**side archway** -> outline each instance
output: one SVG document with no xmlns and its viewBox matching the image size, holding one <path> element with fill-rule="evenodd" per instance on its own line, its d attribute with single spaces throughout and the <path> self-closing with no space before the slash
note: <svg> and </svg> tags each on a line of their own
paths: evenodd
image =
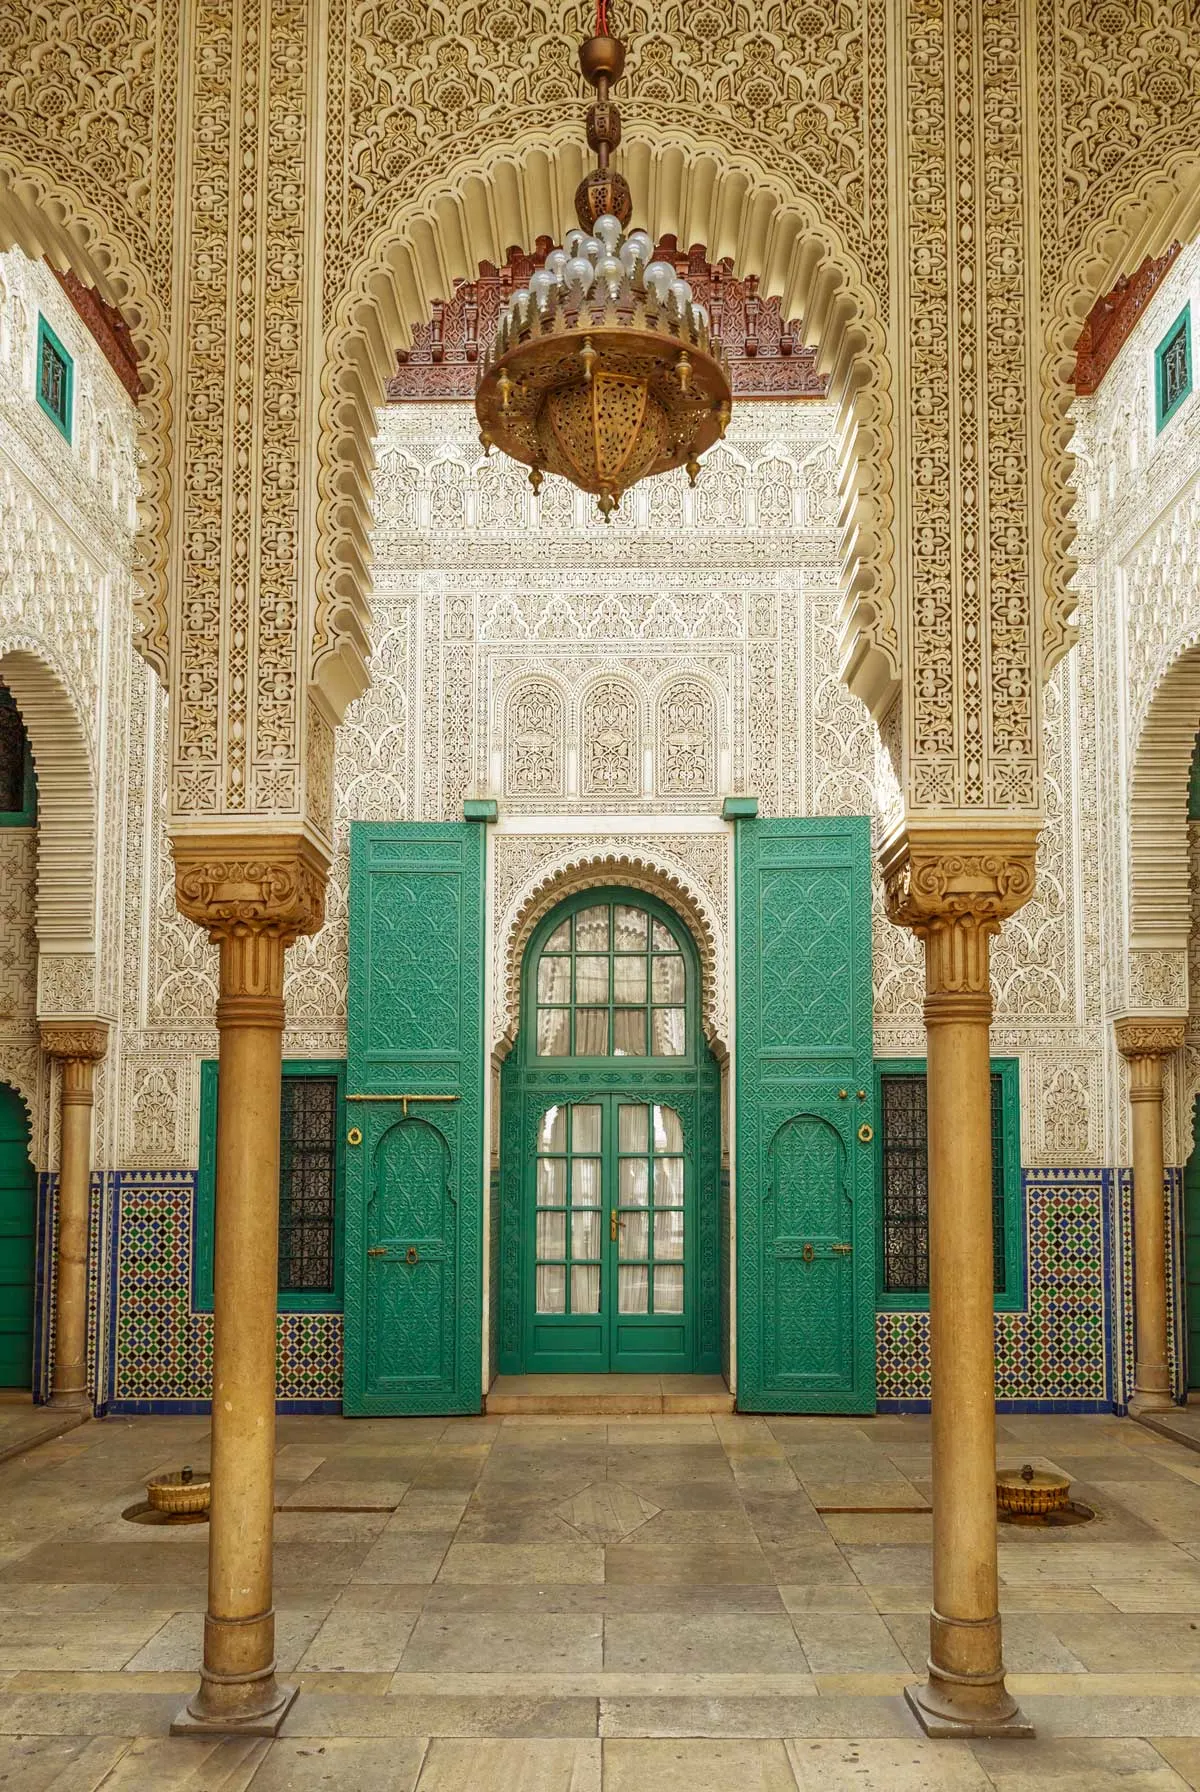
<svg viewBox="0 0 1200 1792">
<path fill-rule="evenodd" d="M 843 551 L 843 666 L 850 686 L 877 715 L 885 712 L 899 684 L 900 657 L 892 594 L 892 401 L 881 302 L 867 274 L 862 244 L 852 244 L 789 175 L 765 169 L 740 143 L 735 157 L 718 141 L 666 129 L 623 150 L 621 164 L 633 190 L 635 218 L 653 234 L 704 245 L 711 260 L 731 255 L 740 276 L 755 275 L 816 351 L 841 417 L 838 453 Z M 499 151 L 447 167 L 440 157 L 414 195 L 372 238 L 333 311 L 326 338 L 326 369 L 319 423 L 317 605 L 312 676 L 337 717 L 368 681 L 371 500 L 375 419 L 397 347 L 410 341 L 412 325 L 485 261 L 502 263 L 511 244 L 531 244 L 540 233 L 559 239 L 572 222 L 571 197 L 585 166 L 576 122 L 528 139 L 519 154 Z"/>
<path fill-rule="evenodd" d="M 1154 690 L 1137 738 L 1131 763 L 1129 797 L 1129 944 L 1131 949 L 1187 949 L 1191 922 L 1188 833 L 1188 783 L 1197 733 L 1200 728 L 1200 642 L 1193 642 L 1176 656 Z"/>
<path fill-rule="evenodd" d="M 28 645 L 0 640 L 0 678 L 8 687 L 22 715 L 38 779 L 38 817 L 36 927 L 39 951 L 39 1012 L 89 1014 L 95 1006 L 95 958 L 97 934 L 97 811 L 94 773 L 84 728 L 63 673 Z"/>
<path fill-rule="evenodd" d="M 1200 233 L 1200 153 L 1196 148 L 1196 117 L 1185 112 L 1171 141 L 1147 144 L 1123 180 L 1115 169 L 1096 186 L 1090 212 L 1102 202 L 1102 213 L 1076 225 L 1045 299 L 1041 383 L 1043 615 L 1043 675 L 1047 677 L 1075 641 L 1072 545 L 1076 534 L 1072 443 L 1075 353 L 1080 333 L 1091 309 L 1123 273 L 1133 272 L 1147 256 L 1158 257 L 1175 241 L 1187 242 Z"/>
<path fill-rule="evenodd" d="M 0 154 L 0 250 L 19 248 L 34 261 L 44 258 L 60 272 L 71 272 L 122 313 L 137 352 L 142 394 L 137 406 L 138 481 L 138 529 L 135 544 L 137 646 L 164 684 L 169 681 L 167 581 L 172 405 L 167 322 L 153 281 L 130 246 L 79 191 L 38 178 Z"/>
</svg>

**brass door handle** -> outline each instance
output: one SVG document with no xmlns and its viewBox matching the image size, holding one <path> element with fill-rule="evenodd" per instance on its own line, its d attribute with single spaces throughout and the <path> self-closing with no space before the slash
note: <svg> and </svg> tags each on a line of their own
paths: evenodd
<svg viewBox="0 0 1200 1792">
<path fill-rule="evenodd" d="M 873 1140 L 874 1134 L 872 1126 L 868 1123 L 864 1122 L 858 1129 L 857 1136 L 860 1142 L 864 1143 L 869 1143 Z"/>
<path fill-rule="evenodd" d="M 411 1246 L 406 1250 L 405 1257 L 405 1262 L 411 1265 L 417 1263 L 419 1259 L 419 1254 L 415 1246 Z"/>
<path fill-rule="evenodd" d="M 833 1253 L 844 1255 L 848 1255 L 852 1253 L 852 1245 L 849 1243 L 834 1243 L 831 1247 Z"/>
<path fill-rule="evenodd" d="M 802 1255 L 802 1259 L 806 1264 L 810 1263 L 814 1260 L 815 1252 L 812 1243 L 808 1242 L 803 1246 Z"/>
<path fill-rule="evenodd" d="M 367 1256 L 374 1258 L 385 1257 L 387 1253 L 386 1247 L 372 1247 L 367 1250 Z"/>
</svg>

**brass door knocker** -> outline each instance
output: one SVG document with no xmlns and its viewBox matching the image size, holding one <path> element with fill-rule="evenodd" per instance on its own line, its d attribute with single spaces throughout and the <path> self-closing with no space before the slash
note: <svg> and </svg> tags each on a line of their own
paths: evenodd
<svg viewBox="0 0 1200 1792">
<path fill-rule="evenodd" d="M 405 1256 L 405 1261 L 410 1265 L 416 1264 L 419 1259 L 419 1254 L 415 1246 L 409 1246 L 406 1251 Z"/>
<path fill-rule="evenodd" d="M 802 1256 L 803 1260 L 806 1264 L 810 1264 L 814 1260 L 815 1252 L 812 1243 L 808 1242 L 803 1246 Z"/>
</svg>

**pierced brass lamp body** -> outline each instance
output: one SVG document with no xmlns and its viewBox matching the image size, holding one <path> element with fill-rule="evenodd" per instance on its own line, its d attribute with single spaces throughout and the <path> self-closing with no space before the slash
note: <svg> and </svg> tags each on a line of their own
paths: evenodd
<svg viewBox="0 0 1200 1792">
<path fill-rule="evenodd" d="M 475 402 L 482 438 L 532 469 L 559 474 L 599 499 L 606 516 L 625 490 L 643 478 L 693 463 L 723 435 L 733 397 L 725 358 L 703 325 L 696 328 L 640 294 L 631 306 L 584 299 L 573 309 L 561 304 L 546 316 L 532 302 L 498 339 L 481 367 Z"/>
</svg>

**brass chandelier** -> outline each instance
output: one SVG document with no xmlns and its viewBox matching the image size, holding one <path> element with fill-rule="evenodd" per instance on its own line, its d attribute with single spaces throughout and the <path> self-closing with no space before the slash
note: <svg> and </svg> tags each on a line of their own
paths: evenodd
<svg viewBox="0 0 1200 1792">
<path fill-rule="evenodd" d="M 724 352 L 710 333 L 710 317 L 671 263 L 654 259 L 654 242 L 644 230 L 628 230 L 633 205 L 627 182 L 608 165 L 621 136 L 619 113 L 609 96 L 624 67 L 625 45 L 607 32 L 606 0 L 599 0 L 596 33 L 580 47 L 580 67 L 597 94 L 587 113 L 587 140 L 599 163 L 582 181 L 574 198 L 580 228 L 571 230 L 502 310 L 492 347 L 481 358 L 476 388 L 476 410 L 485 454 L 494 446 L 528 467 L 535 494 L 549 471 L 596 495 L 607 522 L 624 492 L 640 480 L 684 465 L 694 486 L 701 454 L 726 433 L 733 393 Z"/>
</svg>

